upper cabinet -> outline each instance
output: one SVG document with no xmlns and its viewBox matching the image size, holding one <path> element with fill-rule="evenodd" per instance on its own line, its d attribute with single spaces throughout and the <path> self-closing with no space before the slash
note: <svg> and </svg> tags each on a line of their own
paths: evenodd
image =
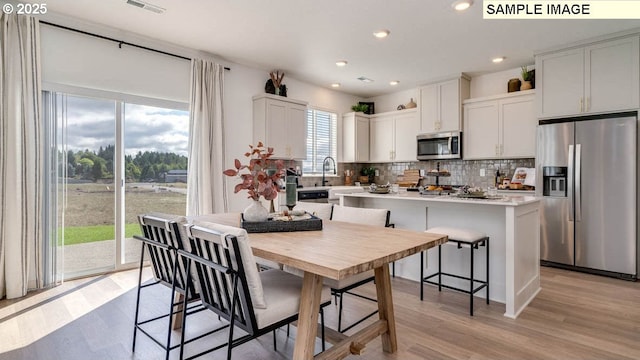
<svg viewBox="0 0 640 360">
<path fill-rule="evenodd" d="M 424 86 L 420 90 L 420 108 L 421 132 L 425 133 L 451 131 L 457 131 L 461 130 L 462 101 L 469 98 L 470 90 L 470 81 L 466 76 L 457 78 Z"/>
<path fill-rule="evenodd" d="M 395 162 L 416 161 L 416 137 L 420 132 L 420 122 L 417 109 L 409 109 L 373 115 L 370 120 L 370 151 L 369 162 Z"/>
<path fill-rule="evenodd" d="M 253 136 L 254 144 L 261 140 L 265 146 L 274 147 L 274 157 L 285 159 L 306 159 L 306 133 L 307 103 L 305 102 L 268 94 L 261 94 L 253 97 Z"/>
<path fill-rule="evenodd" d="M 370 121 L 368 116 L 361 113 L 352 112 L 343 115 L 343 147 L 342 162 L 368 162 L 369 160 Z"/>
<path fill-rule="evenodd" d="M 536 56 L 536 85 L 538 89 L 538 117 L 543 118 L 599 113 L 613 111 L 636 109 L 640 107 L 640 61 L 639 48 L 640 40 L 638 35 L 620 39 L 601 42 L 586 46 Z"/>
<path fill-rule="evenodd" d="M 463 159 L 535 158 L 536 148 L 536 131 L 537 121 L 534 108 L 535 90 L 531 90 L 482 99 L 473 99 L 465 102 L 464 109 Z"/>
</svg>

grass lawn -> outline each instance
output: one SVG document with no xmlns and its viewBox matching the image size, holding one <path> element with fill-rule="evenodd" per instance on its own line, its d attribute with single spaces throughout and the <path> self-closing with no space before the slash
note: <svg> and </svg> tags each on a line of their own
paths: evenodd
<svg viewBox="0 0 640 360">
<path fill-rule="evenodd" d="M 70 245 L 90 242 L 108 240 L 114 240 L 115 237 L 113 225 L 94 225 L 92 226 L 84 226 L 66 227 L 64 234 L 64 245 Z M 130 238 L 137 234 L 141 234 L 139 223 L 125 225 L 125 238 Z"/>
</svg>

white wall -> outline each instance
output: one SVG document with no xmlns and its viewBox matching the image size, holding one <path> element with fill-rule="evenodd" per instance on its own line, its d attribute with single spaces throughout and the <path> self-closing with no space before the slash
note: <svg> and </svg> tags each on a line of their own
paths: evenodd
<svg viewBox="0 0 640 360">
<path fill-rule="evenodd" d="M 508 81 L 513 78 L 517 78 L 522 80 L 520 67 L 498 72 L 477 76 L 472 78 L 470 84 L 470 98 L 476 98 L 494 95 L 505 94 L 508 92 Z M 532 65 L 528 66 L 529 70 L 536 68 Z"/>
<path fill-rule="evenodd" d="M 413 101 L 420 107 L 419 100 L 419 88 L 412 89 L 401 91 L 395 93 L 368 98 L 366 101 L 375 103 L 375 113 L 381 113 L 391 111 L 395 111 L 399 105 L 405 105 L 410 102 L 411 98 L 413 98 Z"/>
<path fill-rule="evenodd" d="M 190 76 L 184 69 L 190 69 L 189 61 L 129 47 L 118 48 L 117 44 L 91 37 L 42 25 L 43 30 L 42 47 L 48 55 L 41 58 L 45 81 L 84 87 L 97 87 L 101 89 L 119 92 L 133 91 L 135 95 L 188 100 Z M 234 159 L 242 157 L 252 142 L 252 96 L 264 92 L 264 84 L 269 78 L 268 70 L 252 68 L 223 60 L 218 56 L 190 49 L 72 18 L 48 13 L 44 20 L 54 23 L 187 57 L 198 57 L 215 61 L 232 69 L 225 72 L 224 115 L 225 119 L 226 165 L 231 168 Z M 337 112 L 339 121 L 338 128 L 342 128 L 342 113 L 351 111 L 350 107 L 358 102 L 360 98 L 309 84 L 285 75 L 283 83 L 287 85 L 288 97 L 309 102 L 309 106 Z M 236 180 L 228 178 L 229 211 L 241 211 L 249 202 L 244 193 L 232 194 Z M 120 69 L 129 75 L 146 74 L 133 80 L 119 77 L 113 78 L 100 71 L 100 65 Z M 338 152 L 341 152 L 342 138 L 339 130 Z M 65 58 L 70 63 L 65 65 Z"/>
</svg>

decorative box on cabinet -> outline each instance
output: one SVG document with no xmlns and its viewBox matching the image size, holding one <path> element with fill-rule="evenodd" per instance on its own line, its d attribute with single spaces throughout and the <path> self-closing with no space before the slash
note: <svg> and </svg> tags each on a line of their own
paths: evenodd
<svg viewBox="0 0 640 360">
<path fill-rule="evenodd" d="M 535 113 L 535 90 L 531 90 L 477 99 L 470 99 L 464 102 L 464 120 L 463 155 L 464 159 L 529 158 L 535 157 L 536 149 L 536 133 L 537 119 Z"/>
<path fill-rule="evenodd" d="M 470 94 L 470 80 L 466 75 L 457 78 L 427 85 L 420 88 L 420 107 L 421 133 L 453 131 L 460 131 L 462 124 L 461 120 L 462 110 L 462 101 L 469 98 Z"/>
<path fill-rule="evenodd" d="M 369 162 L 369 151 L 370 121 L 368 116 L 363 113 L 350 112 L 343 115 L 343 149 L 342 162 Z"/>
<path fill-rule="evenodd" d="M 640 61 L 639 50 L 640 42 L 639 35 L 612 40 L 604 41 L 566 50 L 536 55 L 536 82 L 538 90 L 538 114 L 540 118 L 567 116 L 636 109 L 640 107 Z"/>
<path fill-rule="evenodd" d="M 266 146 L 274 148 L 274 157 L 288 159 L 306 159 L 306 134 L 307 102 L 300 101 L 275 95 L 265 94 L 261 94 L 253 97 L 253 136 L 254 142 L 263 141 Z"/>
<path fill-rule="evenodd" d="M 370 120 L 370 151 L 369 162 L 393 162 L 416 161 L 416 137 L 420 132 L 420 123 L 417 109 L 409 109 L 373 115 Z"/>
</svg>

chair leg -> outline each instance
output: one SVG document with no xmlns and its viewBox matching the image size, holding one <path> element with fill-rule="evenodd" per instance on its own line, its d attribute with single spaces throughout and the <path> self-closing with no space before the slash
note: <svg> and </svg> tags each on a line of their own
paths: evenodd
<svg viewBox="0 0 640 360">
<path fill-rule="evenodd" d="M 489 241 L 488 237 L 485 241 L 486 247 L 486 304 L 489 304 L 490 300 L 489 299 Z"/>
<path fill-rule="evenodd" d="M 441 268 L 442 262 L 441 249 L 441 245 L 439 245 L 438 248 L 438 286 L 439 292 L 441 292 L 442 286 L 441 287 L 442 281 L 442 272 Z"/>
<path fill-rule="evenodd" d="M 289 338 L 290 334 L 290 324 L 287 324 L 287 338 Z"/>
<path fill-rule="evenodd" d="M 137 290 L 136 304 L 134 322 L 134 326 L 132 346 L 132 352 L 135 352 L 136 339 L 138 324 L 139 307 L 141 288 L 142 271 L 143 267 L 144 259 L 145 243 L 143 243 L 142 246 L 139 269 L 138 287 Z"/>
<path fill-rule="evenodd" d="M 470 316 L 473 316 L 473 299 L 474 295 L 473 291 L 474 285 L 474 248 L 473 244 L 471 245 L 470 246 L 470 254 L 471 258 L 470 263 Z"/>
<path fill-rule="evenodd" d="M 321 328 L 321 346 L 323 353 L 326 349 L 325 338 L 325 334 L 324 315 L 324 311 L 322 307 L 320 308 Z"/>
<path fill-rule="evenodd" d="M 180 352 L 180 360 L 184 359 L 183 358 L 184 350 L 184 344 L 186 329 L 186 322 L 187 310 L 189 294 L 189 290 L 191 286 L 191 274 L 187 272 L 187 277 L 185 290 L 185 294 L 182 299 L 182 320 L 181 329 Z M 191 259 L 187 259 L 187 269 L 191 269 Z"/>
<path fill-rule="evenodd" d="M 231 360 L 231 357 L 233 345 L 233 333 L 235 322 L 235 316 L 230 316 L 229 334 L 227 346 L 228 350 L 227 353 L 227 360 Z M 232 295 L 232 304 L 230 314 L 235 314 L 235 310 L 237 298 L 237 293 L 238 291 L 237 286 L 238 280 L 237 276 L 233 276 L 232 286 L 233 290 Z"/>
<path fill-rule="evenodd" d="M 424 251 L 421 251 L 420 254 L 420 300 L 423 301 L 424 293 L 424 282 L 423 284 L 424 276 Z"/>
<path fill-rule="evenodd" d="M 340 299 L 339 303 L 338 316 L 338 332 L 342 332 L 341 329 L 341 325 L 343 305 L 343 294 L 338 295 Z"/>
<path fill-rule="evenodd" d="M 273 344 L 274 352 L 277 352 L 277 348 L 276 333 L 276 329 L 275 329 L 272 331 L 273 335 Z"/>
<path fill-rule="evenodd" d="M 395 277 L 395 262 L 396 261 L 392 262 L 392 277 L 396 278 Z"/>
</svg>

